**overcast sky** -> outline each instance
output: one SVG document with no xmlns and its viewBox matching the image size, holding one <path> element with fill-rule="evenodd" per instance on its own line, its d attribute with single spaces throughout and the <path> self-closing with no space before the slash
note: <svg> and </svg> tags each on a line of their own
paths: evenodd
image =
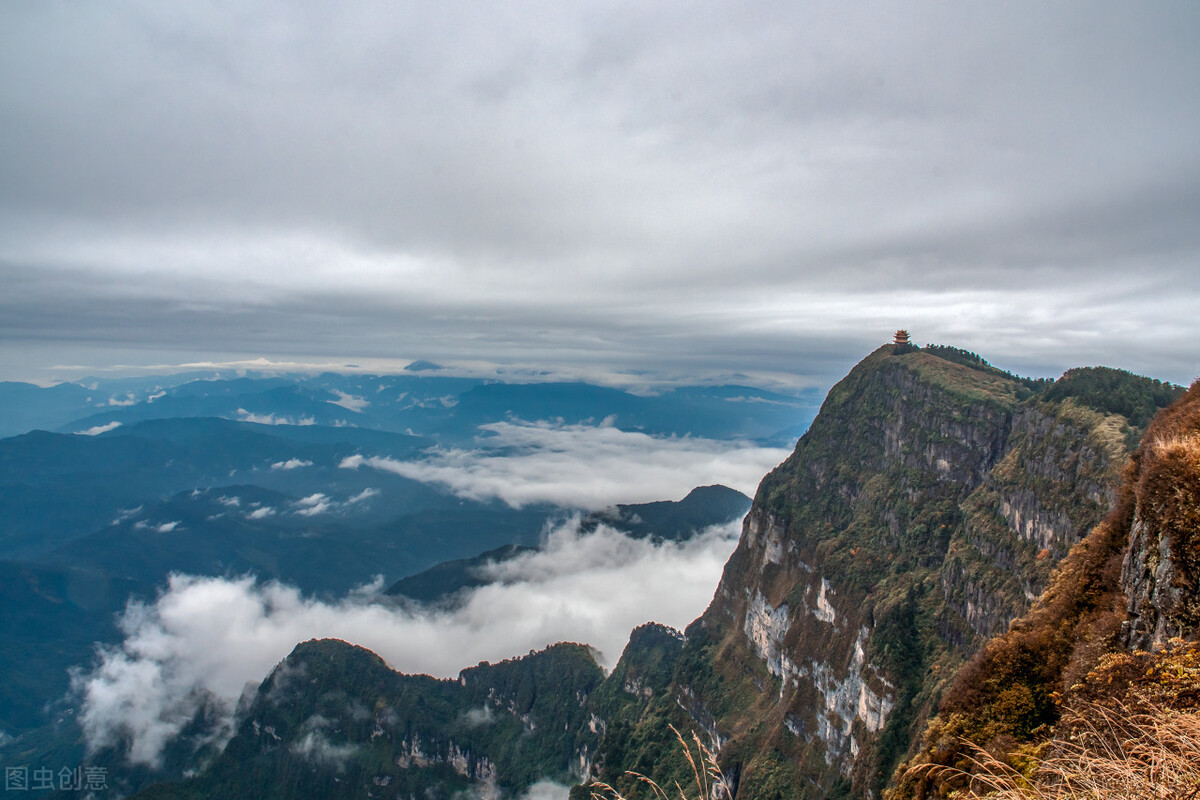
<svg viewBox="0 0 1200 800">
<path fill-rule="evenodd" d="M 1200 372 L 1200 5 L 1194 2 L 815 3 L 575 2 L 567 3 L 39 2 L 0 4 L 0 378 L 72 376 L 55 365 L 165 364 L 259 358 L 296 362 L 463 361 L 611 372 L 792 374 L 798 384 L 826 385 L 902 326 L 918 341 L 956 344 L 1024 374 L 1055 375 L 1073 365 L 1109 364 L 1185 383 Z"/>
</svg>

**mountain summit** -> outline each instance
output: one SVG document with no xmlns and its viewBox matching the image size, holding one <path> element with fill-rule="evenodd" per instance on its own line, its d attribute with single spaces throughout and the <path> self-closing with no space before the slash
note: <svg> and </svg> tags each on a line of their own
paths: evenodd
<svg viewBox="0 0 1200 800">
<path fill-rule="evenodd" d="M 963 662 L 1026 610 L 1047 585 L 1053 566 L 1108 513 L 1140 422 L 1094 401 L 1091 385 L 1115 377 L 1125 393 L 1157 403 L 1163 384 L 1112 370 L 1077 370 L 1053 386 L 1007 374 L 969 353 L 952 348 L 885 346 L 871 354 L 831 390 L 816 420 L 786 461 L 764 478 L 710 608 L 688 629 L 670 685 L 645 703 L 626 743 L 603 742 L 595 759 L 600 779 L 626 787 L 625 769 L 670 774 L 650 752 L 661 742 L 638 728 L 664 720 L 704 730 L 741 796 L 757 798 L 877 797 L 935 709 L 939 696 Z"/>
</svg>

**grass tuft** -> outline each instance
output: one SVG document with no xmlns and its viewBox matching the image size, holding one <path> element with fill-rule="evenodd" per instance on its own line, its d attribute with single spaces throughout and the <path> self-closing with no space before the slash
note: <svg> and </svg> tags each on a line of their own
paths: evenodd
<svg viewBox="0 0 1200 800">
<path fill-rule="evenodd" d="M 966 762 L 956 766 L 925 764 L 913 768 L 912 772 L 929 774 L 945 784 L 962 784 L 965 798 L 988 798 L 995 800 L 1127 800 L 1142 798 L 1161 800 L 1200 800 L 1200 709 L 1177 710 L 1163 705 L 1144 706 L 1087 704 L 1069 712 L 1071 719 L 1064 719 L 1070 734 L 1052 740 L 1042 756 L 1033 762 L 1031 770 L 1020 770 L 970 742 Z"/>
<path fill-rule="evenodd" d="M 674 734 L 691 769 L 695 786 L 695 794 L 690 794 L 692 787 L 686 789 L 676 781 L 674 785 L 675 795 L 671 794 L 652 779 L 638 772 L 626 771 L 626 775 L 649 788 L 655 797 L 661 800 L 732 800 L 732 793 L 729 784 L 719 767 L 715 753 L 704 744 L 694 731 L 690 744 L 674 726 L 670 725 L 670 729 Z M 608 783 L 596 781 L 589 785 L 592 800 L 629 800 Z"/>
</svg>

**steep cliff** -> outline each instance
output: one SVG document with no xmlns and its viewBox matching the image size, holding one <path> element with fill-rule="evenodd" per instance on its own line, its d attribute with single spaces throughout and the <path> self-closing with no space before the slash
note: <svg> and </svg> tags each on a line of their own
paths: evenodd
<svg viewBox="0 0 1200 800">
<path fill-rule="evenodd" d="M 942 699 L 939 715 L 931 722 L 915 758 L 890 795 L 893 799 L 943 797 L 966 786 L 966 776 L 978 769 L 973 748 L 981 748 L 1016 769 L 1030 772 L 1042 753 L 1054 750 L 1054 738 L 1069 739 L 1077 722 L 1115 708 L 1120 716 L 1173 707 L 1194 713 L 1200 696 L 1200 571 L 1200 385 L 1197 381 L 1184 397 L 1154 418 L 1128 464 L 1111 513 L 1060 561 L 1049 585 L 1030 611 L 984 647 L 960 672 Z"/>
<path fill-rule="evenodd" d="M 1044 384 L 1008 375 L 959 350 L 888 347 L 875 351 L 831 390 L 816 420 L 787 460 L 763 480 L 710 608 L 688 630 L 670 685 L 641 706 L 646 726 L 666 721 L 703 731 L 744 798 L 877 797 L 933 712 L 949 678 L 983 642 L 1025 611 L 1046 586 L 1052 567 L 1107 513 L 1138 422 L 1085 401 L 1067 385 L 1046 401 Z M 677 767 L 626 746 L 630 736 L 651 740 L 636 724 L 620 745 L 610 729 L 594 759 L 594 774 L 637 794 L 624 770 L 673 775 Z M 1139 398 L 1162 385 L 1121 372 Z"/>
<path fill-rule="evenodd" d="M 1128 601 L 1123 641 L 1128 647 L 1150 649 L 1178 636 L 1195 640 L 1200 634 L 1200 383 L 1196 383 L 1185 398 L 1156 419 L 1136 462 L 1132 518 L 1129 524 L 1129 543 L 1123 559 L 1121 584 Z"/>
</svg>

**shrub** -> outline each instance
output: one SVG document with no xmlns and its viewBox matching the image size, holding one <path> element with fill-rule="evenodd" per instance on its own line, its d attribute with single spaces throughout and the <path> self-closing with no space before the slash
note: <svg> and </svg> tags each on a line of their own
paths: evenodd
<svg viewBox="0 0 1200 800">
<path fill-rule="evenodd" d="M 1093 800 L 1130 800 L 1134 798 L 1157 798 L 1183 800 L 1200 797 L 1200 711 L 1193 709 L 1182 711 L 1150 700 L 1111 705 L 1088 703 L 1072 709 L 1064 717 L 1069 734 L 1055 738 L 1024 770 L 994 756 L 978 746 L 971 746 L 970 771 L 955 767 L 924 766 L 917 769 L 955 773 L 968 782 L 966 797 L 999 800 L 1064 800 L 1074 798 Z"/>
</svg>

